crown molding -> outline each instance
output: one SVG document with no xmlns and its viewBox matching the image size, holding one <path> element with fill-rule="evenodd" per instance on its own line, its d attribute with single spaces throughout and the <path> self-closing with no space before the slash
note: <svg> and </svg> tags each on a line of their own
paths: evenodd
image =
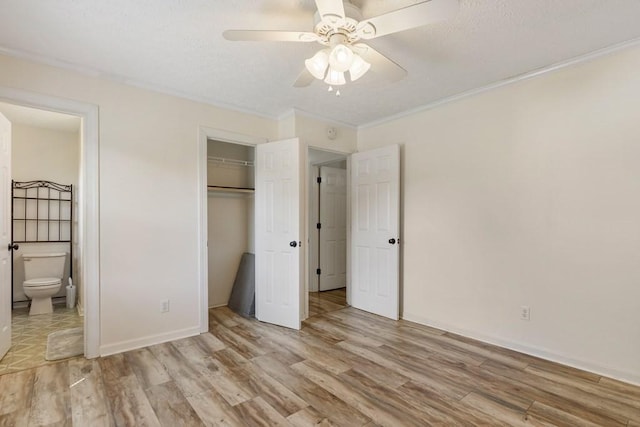
<svg viewBox="0 0 640 427">
<path fill-rule="evenodd" d="M 61 60 L 20 50 L 10 49 L 0 46 L 0 54 L 18 59 L 25 60 L 72 71 L 88 76 L 103 79 L 112 82 L 134 87 L 141 89 L 172 96 L 183 99 L 205 104 L 213 107 L 227 110 L 239 113 L 251 115 L 270 120 L 278 121 L 277 115 L 270 115 L 244 108 L 235 105 L 223 103 L 210 98 L 194 96 L 158 85 L 151 84 L 117 74 L 106 73 L 90 67 L 87 67 Z"/>
<path fill-rule="evenodd" d="M 454 95 L 399 113 L 358 126 L 357 129 L 361 130 L 374 127 L 432 109 L 489 91 L 544 75 L 570 67 L 594 60 L 630 48 L 640 46 L 640 38 L 636 38 L 563 61 L 556 63 L 528 72 L 509 78 L 505 79 L 477 88 Z"/>
<path fill-rule="evenodd" d="M 365 129 L 377 126 L 435 108 L 489 91 L 530 79 L 593 60 L 630 48 L 640 45 L 640 38 L 636 38 L 582 55 L 528 72 L 454 95 L 389 116 L 360 125 L 353 124 L 323 117 L 294 107 L 280 114 L 271 115 L 230 104 L 220 102 L 210 98 L 195 96 L 161 86 L 146 83 L 120 75 L 104 73 L 98 70 L 53 58 L 24 51 L 0 47 L 0 54 L 77 72 L 81 74 L 104 79 L 109 81 L 180 98 L 243 114 L 247 114 L 269 120 L 280 121 L 292 116 L 298 115 L 332 125 L 357 130 Z"/>
</svg>

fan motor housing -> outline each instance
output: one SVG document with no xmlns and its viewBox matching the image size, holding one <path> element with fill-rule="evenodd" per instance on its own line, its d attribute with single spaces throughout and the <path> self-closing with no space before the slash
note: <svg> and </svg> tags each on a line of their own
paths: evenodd
<svg viewBox="0 0 640 427">
<path fill-rule="evenodd" d="M 362 13 L 358 7 L 349 2 L 344 2 L 345 19 L 337 16 L 325 16 L 323 20 L 318 12 L 315 13 L 314 18 L 315 27 L 314 31 L 320 38 L 319 43 L 329 46 L 333 46 L 337 43 L 331 40 L 335 40 L 334 35 L 339 34 L 343 35 L 347 39 L 340 42 L 352 43 L 361 38 L 356 32 L 359 23 L 362 19 Z"/>
</svg>

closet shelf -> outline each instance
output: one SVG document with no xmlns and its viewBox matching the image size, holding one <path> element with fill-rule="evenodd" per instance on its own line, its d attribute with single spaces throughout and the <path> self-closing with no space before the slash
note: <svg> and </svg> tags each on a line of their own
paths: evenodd
<svg viewBox="0 0 640 427">
<path fill-rule="evenodd" d="M 219 192 L 242 193 L 254 193 L 255 189 L 254 188 L 242 187 L 232 187 L 224 186 L 208 185 L 207 187 L 208 191 L 215 192 Z"/>
</svg>

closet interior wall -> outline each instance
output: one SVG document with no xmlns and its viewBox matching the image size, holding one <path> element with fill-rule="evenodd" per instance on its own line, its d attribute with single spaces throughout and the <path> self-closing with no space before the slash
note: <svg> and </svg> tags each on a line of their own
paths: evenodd
<svg viewBox="0 0 640 427">
<path fill-rule="evenodd" d="M 209 140 L 207 145 L 208 223 L 208 306 L 213 307 L 227 305 L 233 285 L 242 254 L 246 252 L 254 253 L 254 197 L 252 189 L 254 188 L 254 147 L 218 141 Z"/>
</svg>

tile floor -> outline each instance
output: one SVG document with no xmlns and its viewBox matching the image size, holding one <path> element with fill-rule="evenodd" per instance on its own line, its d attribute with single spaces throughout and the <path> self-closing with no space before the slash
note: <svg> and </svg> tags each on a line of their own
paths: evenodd
<svg viewBox="0 0 640 427">
<path fill-rule="evenodd" d="M 0 375 L 56 362 L 49 362 L 45 360 L 47 338 L 50 333 L 60 330 L 79 327 L 83 325 L 83 318 L 78 315 L 76 308 L 69 309 L 64 305 L 54 305 L 54 312 L 50 314 L 44 314 L 33 316 L 28 316 L 28 308 L 17 308 L 12 311 L 12 345 L 9 351 L 0 362 Z"/>
</svg>

